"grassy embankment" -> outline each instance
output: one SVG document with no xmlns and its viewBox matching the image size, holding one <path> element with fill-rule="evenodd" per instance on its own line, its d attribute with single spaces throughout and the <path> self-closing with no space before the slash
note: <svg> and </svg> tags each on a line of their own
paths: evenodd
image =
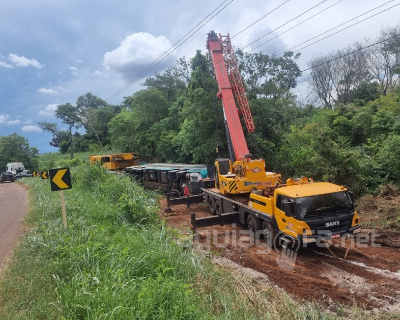
<svg viewBox="0 0 400 320">
<path fill-rule="evenodd" d="M 0 319 L 295 319 L 331 319 L 336 317 L 322 313 L 312 304 L 295 302 L 285 294 L 267 285 L 262 287 L 223 268 L 214 266 L 204 257 L 197 255 L 187 248 L 182 248 L 175 243 L 157 216 L 158 209 L 156 195 L 146 192 L 127 178 L 110 174 L 95 166 L 83 165 L 72 169 L 73 189 L 65 191 L 69 227 L 65 230 L 62 225 L 60 197 L 59 192 L 50 192 L 49 182 L 37 178 L 23 179 L 23 183 L 29 185 L 31 211 L 26 220 L 29 229 L 2 275 L 0 286 Z M 364 317 L 362 312 L 355 310 L 345 314 L 353 319 Z"/>
</svg>

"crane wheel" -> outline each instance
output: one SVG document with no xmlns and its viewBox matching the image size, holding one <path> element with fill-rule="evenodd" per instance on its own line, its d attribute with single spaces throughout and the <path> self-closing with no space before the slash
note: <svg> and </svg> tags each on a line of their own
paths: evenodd
<svg viewBox="0 0 400 320">
<path fill-rule="evenodd" d="M 270 222 L 264 220 L 262 226 L 264 237 L 265 240 L 268 247 L 271 248 L 276 248 L 277 246 L 276 231 L 273 226 Z"/>
<path fill-rule="evenodd" d="M 215 214 L 217 215 L 221 215 L 222 213 L 221 204 L 217 201 L 215 201 Z"/>
<path fill-rule="evenodd" d="M 216 214 L 216 209 L 215 202 L 216 202 L 214 198 L 209 198 L 208 201 L 209 209 L 211 214 L 214 215 Z"/>
<path fill-rule="evenodd" d="M 253 232 L 253 236 L 255 236 L 258 230 L 260 230 L 261 226 L 260 224 L 260 220 L 253 215 L 251 214 L 249 214 L 247 218 L 247 224 L 248 230 Z"/>
</svg>

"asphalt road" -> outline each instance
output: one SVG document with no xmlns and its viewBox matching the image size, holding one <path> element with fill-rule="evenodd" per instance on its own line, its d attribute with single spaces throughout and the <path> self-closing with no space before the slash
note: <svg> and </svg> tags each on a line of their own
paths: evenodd
<svg viewBox="0 0 400 320">
<path fill-rule="evenodd" d="M 5 182 L 0 184 L 0 270 L 7 256 L 12 250 L 17 243 L 22 234 L 23 228 L 22 230 L 23 225 L 22 220 L 27 212 L 28 208 L 27 203 L 27 191 L 20 185 L 14 182 Z"/>
</svg>

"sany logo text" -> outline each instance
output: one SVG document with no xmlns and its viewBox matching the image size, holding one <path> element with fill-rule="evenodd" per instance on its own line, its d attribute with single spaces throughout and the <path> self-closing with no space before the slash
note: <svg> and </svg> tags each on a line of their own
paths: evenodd
<svg viewBox="0 0 400 320">
<path fill-rule="evenodd" d="M 332 221 L 334 222 L 330 222 L 326 223 L 326 227 L 338 226 L 340 223 L 340 221 Z"/>
</svg>

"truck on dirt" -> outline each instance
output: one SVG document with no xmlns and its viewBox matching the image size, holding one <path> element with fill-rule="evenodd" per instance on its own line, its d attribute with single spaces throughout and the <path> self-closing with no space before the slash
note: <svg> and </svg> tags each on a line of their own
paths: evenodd
<svg viewBox="0 0 400 320">
<path fill-rule="evenodd" d="M 6 167 L 6 172 L 10 172 L 15 175 L 25 170 L 25 168 L 22 162 L 10 162 L 12 163 L 8 163 Z"/>
<path fill-rule="evenodd" d="M 203 189 L 204 198 L 212 214 L 217 215 L 223 220 L 225 215 L 229 217 L 229 222 L 239 222 L 243 224 L 256 236 L 263 236 L 269 247 L 276 247 L 280 244 L 287 245 L 306 246 L 311 243 L 319 243 L 343 236 L 345 234 L 358 234 L 361 230 L 360 220 L 355 208 L 354 194 L 345 187 L 326 182 L 313 182 L 304 177 L 297 181 L 289 178 L 285 184 L 267 188 L 262 191 L 254 191 L 248 195 L 235 195 L 223 194 L 217 189 Z"/>
<path fill-rule="evenodd" d="M 290 244 L 305 244 L 337 238 L 347 233 L 354 234 L 361 232 L 360 220 L 355 210 L 354 194 L 342 186 L 325 182 L 314 183 L 306 177 L 295 180 L 291 178 L 287 180 L 285 185 L 281 183 L 281 175 L 271 172 L 266 172 L 264 159 L 253 160 L 247 146 L 235 101 L 238 103 L 249 132 L 254 132 L 254 126 L 241 77 L 229 35 L 221 36 L 212 31 L 208 33 L 207 44 L 214 68 L 215 74 L 219 89 L 217 95 L 222 101 L 230 159 L 218 158 L 215 163 L 215 188 L 203 188 L 204 200 L 209 206 L 211 214 L 218 215 L 220 219 L 206 218 L 197 220 L 192 218 L 192 226 L 203 226 L 226 222 L 240 221 L 255 235 L 263 234 L 267 244 L 271 247 L 276 247 L 278 243 L 286 246 Z"/>
</svg>

